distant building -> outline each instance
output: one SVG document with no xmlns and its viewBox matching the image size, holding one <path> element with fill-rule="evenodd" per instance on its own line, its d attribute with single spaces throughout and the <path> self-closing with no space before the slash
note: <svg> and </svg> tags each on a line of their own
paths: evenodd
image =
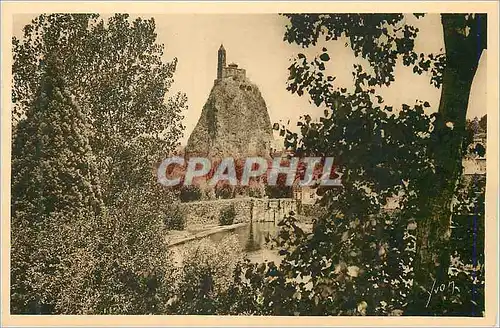
<svg viewBox="0 0 500 328">
<path fill-rule="evenodd" d="M 467 176 L 470 175 L 486 175 L 486 153 L 483 157 L 476 154 L 473 155 L 469 155 L 465 156 L 462 162 L 463 168 L 463 175 Z M 480 133 L 476 133 L 474 136 L 473 142 L 471 147 L 474 147 L 479 144 L 483 146 L 486 150 L 486 133 L 482 132 Z"/>
<path fill-rule="evenodd" d="M 320 198 L 321 200 L 321 196 L 317 195 L 317 188 L 313 188 L 308 186 L 299 186 L 298 184 L 294 184 L 292 188 L 293 190 L 293 197 L 296 201 L 300 201 L 301 204 L 315 204 Z"/>
<path fill-rule="evenodd" d="M 244 69 L 238 68 L 238 64 L 232 63 L 226 66 L 226 51 L 222 44 L 221 45 L 218 51 L 217 80 L 220 80 L 226 78 L 233 77 L 243 82 L 246 78 L 246 70 Z"/>
<path fill-rule="evenodd" d="M 486 159 L 484 158 L 477 158 L 475 159 L 464 159 L 462 163 L 464 168 L 463 174 L 466 175 L 486 175 Z"/>
</svg>

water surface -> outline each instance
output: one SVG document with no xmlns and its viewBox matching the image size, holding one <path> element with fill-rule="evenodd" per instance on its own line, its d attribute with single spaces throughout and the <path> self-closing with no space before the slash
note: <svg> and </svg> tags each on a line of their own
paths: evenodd
<svg viewBox="0 0 500 328">
<path fill-rule="evenodd" d="M 271 243 L 267 242 L 277 236 L 278 228 L 274 222 L 252 222 L 247 225 L 238 227 L 234 229 L 220 232 L 210 235 L 209 237 L 212 241 L 217 242 L 230 234 L 235 234 L 240 242 L 240 245 L 245 252 L 247 257 L 253 262 L 273 261 L 276 263 L 282 262 L 276 248 L 273 249 Z"/>
</svg>

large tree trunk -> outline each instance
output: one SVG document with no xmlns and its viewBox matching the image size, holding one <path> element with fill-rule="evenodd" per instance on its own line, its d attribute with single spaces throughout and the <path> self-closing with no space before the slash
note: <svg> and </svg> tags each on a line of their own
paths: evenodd
<svg viewBox="0 0 500 328">
<path fill-rule="evenodd" d="M 430 153 L 434 160 L 436 171 L 431 184 L 424 184 L 431 187 L 422 195 L 421 210 L 417 231 L 417 252 L 415 260 L 414 296 L 406 314 L 415 315 L 438 315 L 446 312 L 443 299 L 448 294 L 444 293 L 433 294 L 432 290 L 439 287 L 443 284 L 448 287 L 448 272 L 450 257 L 450 251 L 448 247 L 451 230 L 452 201 L 462 170 L 461 162 L 462 158 L 462 141 L 464 136 L 467 110 L 472 81 L 478 66 L 479 60 L 482 50 L 486 48 L 486 15 L 477 15 L 468 23 L 464 14 L 443 14 L 441 17 L 443 26 L 446 56 L 446 66 L 443 76 L 441 99 L 433 135 L 435 141 Z M 453 128 L 449 128 L 449 122 L 453 124 Z"/>
</svg>

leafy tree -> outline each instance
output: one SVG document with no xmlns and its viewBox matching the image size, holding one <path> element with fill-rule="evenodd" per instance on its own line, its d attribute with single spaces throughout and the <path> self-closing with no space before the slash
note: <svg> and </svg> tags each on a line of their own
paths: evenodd
<svg viewBox="0 0 500 328">
<path fill-rule="evenodd" d="M 289 90 L 301 96 L 306 93 L 316 105 L 325 108 L 325 116 L 316 124 L 307 115 L 301 123 L 302 139 L 295 133 L 287 132 L 286 143 L 300 153 L 323 156 L 336 155 L 337 166 L 344 174 L 342 191 L 332 191 L 322 200 L 327 207 L 335 203 L 345 221 L 367 220 L 367 216 L 378 211 L 388 197 L 403 193 L 402 205 L 404 218 L 417 220 L 417 253 L 413 264 L 414 273 L 413 293 L 407 314 L 433 314 L 446 312 L 437 299 L 427 308 L 426 299 L 429 282 L 436 280 L 446 283 L 450 260 L 449 241 L 451 233 L 450 224 L 453 199 L 461 172 L 467 106 L 472 82 L 482 50 L 486 48 L 486 14 L 441 14 L 444 35 L 445 54 L 419 54 L 414 51 L 414 42 L 419 29 L 407 24 L 403 14 L 285 14 L 290 20 L 284 40 L 306 47 L 317 44 L 321 40 L 344 40 L 357 56 L 368 60 L 369 68 L 356 64 L 353 71 L 355 82 L 353 93 L 334 86 L 335 77 L 326 75 L 325 66 L 330 59 L 327 48 L 312 61 L 301 53 L 290 67 Z M 376 94 L 375 87 L 388 86 L 394 81 L 394 66 L 399 59 L 416 73 L 431 72 L 431 84 L 442 87 L 441 101 L 436 113 L 429 116 L 424 113 L 424 107 L 430 107 L 426 101 L 418 102 L 412 108 L 404 103 L 399 114 L 391 115 L 392 107 L 384 106 L 382 97 Z M 334 220 L 331 215 L 323 219 Z"/>
<path fill-rule="evenodd" d="M 183 130 L 181 112 L 186 106 L 186 95 L 179 93 L 165 99 L 172 82 L 177 63 L 176 57 L 170 62 L 162 61 L 164 45 L 156 43 L 155 19 L 144 20 L 140 18 L 130 22 L 127 14 L 116 14 L 105 21 L 96 14 L 42 14 L 24 28 L 24 34 L 21 39 L 13 38 L 13 84 L 14 124 L 23 117 L 34 99 L 44 73 L 41 64 L 46 57 L 56 54 L 59 58 L 59 74 L 66 79 L 66 88 L 85 111 L 89 121 L 93 127 L 93 132 L 89 137 L 92 148 L 96 155 L 96 163 L 98 167 L 104 200 L 108 205 L 118 198 L 121 191 L 130 187 L 147 185 L 151 175 L 152 163 L 159 162 L 176 145 Z"/>
<path fill-rule="evenodd" d="M 36 100 L 28 109 L 23 120 L 19 124 L 13 141 L 12 152 L 12 212 L 11 229 L 12 233 L 11 292 L 11 308 L 13 313 L 45 313 L 54 311 L 56 303 L 64 289 L 70 263 L 67 261 L 85 246 L 87 228 L 98 224 L 103 208 L 95 162 L 90 145 L 89 138 L 90 127 L 86 122 L 85 114 L 65 89 L 65 83 L 58 73 L 56 59 L 49 57 L 44 62 L 44 70 Z"/>
<path fill-rule="evenodd" d="M 455 288 L 454 292 L 449 290 L 453 297 L 449 299 L 447 306 L 450 310 L 450 315 L 462 315 L 466 313 L 473 316 L 483 316 L 485 308 L 485 296 L 484 292 L 485 274 L 484 238 L 480 238 L 485 234 L 484 226 L 485 222 L 485 191 L 486 181 L 485 176 L 475 175 L 471 176 L 465 176 L 461 179 L 457 195 L 457 204 L 453 211 L 451 244 L 452 254 L 450 269 L 451 279 Z"/>
<path fill-rule="evenodd" d="M 167 282 L 171 269 L 163 231 L 165 217 L 169 216 L 172 195 L 156 184 L 151 164 L 157 161 L 176 144 L 182 128 L 180 112 L 186 102 L 182 93 L 163 101 L 171 82 L 176 63 L 162 63 L 162 46 L 155 43 L 154 21 L 138 19 L 130 25 L 127 15 L 116 15 L 105 22 L 96 15 L 53 14 L 40 16 L 26 26 L 23 40 L 13 39 L 14 55 L 14 85 L 13 94 L 14 110 L 12 164 L 12 312 L 17 313 L 115 314 L 141 314 L 164 313 L 168 290 Z"/>
</svg>

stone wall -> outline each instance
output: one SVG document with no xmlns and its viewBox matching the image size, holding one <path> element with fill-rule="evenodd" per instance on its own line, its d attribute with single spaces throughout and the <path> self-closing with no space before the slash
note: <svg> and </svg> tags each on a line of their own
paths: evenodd
<svg viewBox="0 0 500 328">
<path fill-rule="evenodd" d="M 234 223 L 244 222 L 249 221 L 250 203 L 248 200 L 241 198 L 236 198 L 232 199 L 226 199 L 214 200 L 200 201 L 181 203 L 180 206 L 181 210 L 186 214 L 186 224 L 188 227 L 192 225 L 219 225 L 219 215 L 222 210 L 226 209 L 232 205 L 234 205 L 236 215 Z"/>
<path fill-rule="evenodd" d="M 290 198 L 280 199 L 256 198 L 244 197 L 246 198 L 223 199 L 180 203 L 180 208 L 186 214 L 187 226 L 200 225 L 204 226 L 211 225 L 218 225 L 220 212 L 225 209 L 233 205 L 235 209 L 236 215 L 234 223 L 247 222 L 251 220 L 255 222 L 266 221 L 279 221 L 285 215 L 292 211 L 297 211 L 295 200 Z"/>
<path fill-rule="evenodd" d="M 224 67 L 222 73 L 222 78 L 235 77 L 237 79 L 242 81 L 245 80 L 246 76 L 246 70 L 235 67 Z"/>
</svg>

